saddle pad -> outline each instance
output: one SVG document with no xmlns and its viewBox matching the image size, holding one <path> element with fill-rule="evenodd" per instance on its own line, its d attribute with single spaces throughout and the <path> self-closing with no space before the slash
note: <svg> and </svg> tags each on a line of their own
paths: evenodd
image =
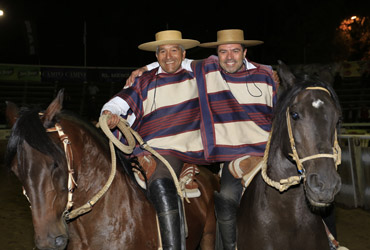
<svg viewBox="0 0 370 250">
<path fill-rule="evenodd" d="M 229 166 L 229 170 L 232 175 L 236 178 L 241 180 L 243 187 L 247 187 L 253 179 L 256 174 L 261 170 L 262 166 L 262 161 L 263 157 L 254 156 L 246 155 L 230 162 Z"/>
<path fill-rule="evenodd" d="M 245 188 L 247 188 L 248 187 L 250 183 L 259 171 L 262 169 L 263 163 L 261 160 L 257 165 L 256 164 L 252 171 L 247 174 L 244 175 L 242 179 L 242 183 Z"/>
<path fill-rule="evenodd" d="M 199 169 L 195 164 L 191 164 L 185 163 L 183 167 L 182 171 L 180 175 L 180 181 L 179 179 L 181 189 L 184 193 L 185 197 L 192 198 L 200 197 L 201 193 L 199 189 L 196 181 L 195 176 L 200 173 Z"/>
</svg>

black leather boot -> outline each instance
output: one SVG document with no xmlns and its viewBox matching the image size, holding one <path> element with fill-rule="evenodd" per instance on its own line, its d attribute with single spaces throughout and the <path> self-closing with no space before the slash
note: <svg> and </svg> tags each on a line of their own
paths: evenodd
<svg viewBox="0 0 370 250">
<path fill-rule="evenodd" d="M 224 247 L 218 246 L 217 250 L 235 250 L 236 246 L 236 215 L 237 203 L 232 200 L 224 198 L 220 193 L 214 191 L 215 208 L 217 220 L 218 233 L 221 234 L 222 246 Z"/>
<path fill-rule="evenodd" d="M 172 180 L 165 178 L 157 179 L 151 182 L 149 186 L 149 197 L 153 204 L 157 212 L 159 223 L 160 229 L 163 248 L 165 250 L 185 250 L 185 236 L 183 228 L 185 223 L 181 220 L 179 211 L 183 208 L 179 203 L 182 204 L 177 194 L 176 188 Z"/>
</svg>

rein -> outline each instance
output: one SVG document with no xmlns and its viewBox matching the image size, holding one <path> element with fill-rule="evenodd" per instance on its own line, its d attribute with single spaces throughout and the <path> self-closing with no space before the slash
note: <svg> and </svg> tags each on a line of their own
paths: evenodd
<svg viewBox="0 0 370 250">
<path fill-rule="evenodd" d="M 117 126 L 127 139 L 129 145 L 125 145 L 118 140 L 111 132 L 107 124 L 108 115 L 102 115 L 99 119 L 99 123 L 96 127 L 100 126 L 103 131 L 109 139 L 109 143 L 111 154 L 111 173 L 106 183 L 101 190 L 86 203 L 78 208 L 71 210 L 73 206 L 73 195 L 74 189 L 78 186 L 73 176 L 74 172 L 72 167 L 73 163 L 73 154 L 71 144 L 71 142 L 59 123 L 55 123 L 54 127 L 46 129 L 47 133 L 58 132 L 59 140 L 63 143 L 68 169 L 68 198 L 66 206 L 62 216 L 65 223 L 79 216 L 91 211 L 96 202 L 105 194 L 110 187 L 116 174 L 116 158 L 114 146 L 115 145 L 123 152 L 127 154 L 132 153 L 135 146 L 135 139 L 139 142 L 140 147 L 150 152 L 161 160 L 166 165 L 172 176 L 178 193 L 181 199 L 183 208 L 185 210 L 183 199 L 184 199 L 183 193 L 176 174 L 168 161 L 155 151 L 148 145 L 147 145 L 136 131 L 132 130 L 127 121 L 120 117 L 121 120 Z M 162 249 L 162 245 L 158 218 L 156 215 L 159 245 L 158 250 Z M 23 193 L 28 200 L 29 201 L 27 194 L 23 187 Z M 187 235 L 187 226 L 185 223 L 185 230 Z M 38 114 L 42 116 L 43 112 Z M 186 198 L 189 203 L 190 201 Z"/>
<path fill-rule="evenodd" d="M 148 145 L 135 130 L 132 129 L 127 121 L 120 116 L 120 122 L 116 125 L 124 135 L 129 145 L 125 145 L 116 138 L 112 133 L 109 128 L 107 124 L 107 120 L 109 115 L 101 115 L 99 119 L 99 125 L 103 131 L 110 140 L 116 146 L 122 151 L 127 154 L 131 154 L 135 147 L 135 139 L 137 140 L 141 148 L 151 153 L 164 163 L 168 169 L 174 181 L 175 187 L 176 185 L 177 192 L 183 202 L 184 196 L 176 174 L 170 164 L 167 160 Z"/>
<path fill-rule="evenodd" d="M 293 135 L 291 125 L 289 108 L 288 106 L 286 113 L 286 119 L 289 138 L 292 153 L 289 154 L 293 159 L 296 163 L 297 169 L 300 175 L 298 176 L 292 176 L 285 179 L 282 179 L 278 182 L 273 180 L 268 177 L 267 172 L 267 164 L 270 145 L 272 132 L 273 129 L 271 129 L 270 135 L 267 143 L 262 163 L 262 177 L 267 184 L 275 188 L 281 192 L 285 191 L 291 186 L 300 184 L 301 180 L 306 178 L 304 169 L 303 162 L 314 159 L 321 158 L 332 158 L 335 162 L 335 167 L 341 164 L 341 149 L 338 142 L 337 137 L 337 130 L 335 130 L 335 135 L 333 149 L 333 154 L 317 154 L 309 156 L 304 158 L 300 158 L 296 149 Z M 330 96 L 330 92 L 326 89 L 321 87 L 307 87 L 306 90 L 319 90 L 327 92 Z"/>
<path fill-rule="evenodd" d="M 164 163 L 168 169 L 172 177 L 182 204 L 184 212 L 185 211 L 184 202 L 184 198 L 183 193 L 176 174 L 170 164 L 167 160 L 148 145 L 135 130 L 132 129 L 127 121 L 121 117 L 119 117 L 120 120 L 117 126 L 124 135 L 129 145 L 125 145 L 116 138 L 112 133 L 108 126 L 107 121 L 110 115 L 101 115 L 99 118 L 99 124 L 96 126 L 100 126 L 100 127 L 109 139 L 109 142 L 111 146 L 111 154 L 115 156 L 115 153 L 113 144 L 117 146 L 121 151 L 127 154 L 131 154 L 136 146 L 135 139 L 137 140 L 141 148 L 151 153 Z M 156 222 L 157 226 L 158 236 L 159 245 L 158 250 L 162 250 L 163 249 L 161 237 L 160 227 L 157 214 L 156 217 Z M 185 221 L 185 231 L 187 236 L 188 232 L 187 223 Z M 187 202 L 190 203 L 190 201 L 186 198 Z M 113 165 L 113 158 L 112 163 Z"/>
</svg>

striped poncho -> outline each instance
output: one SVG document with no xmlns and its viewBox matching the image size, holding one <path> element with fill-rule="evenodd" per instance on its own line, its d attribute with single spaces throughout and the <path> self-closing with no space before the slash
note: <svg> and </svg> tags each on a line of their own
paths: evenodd
<svg viewBox="0 0 370 250">
<path fill-rule="evenodd" d="M 273 108 L 276 101 L 276 84 L 272 78 L 272 69 L 268 66 L 252 63 L 254 68 L 231 74 L 226 73 L 220 68 L 217 56 L 212 56 L 193 65 L 193 70 L 196 76 L 199 93 L 199 98 L 201 110 L 201 133 L 205 157 L 208 162 L 230 161 L 247 154 L 250 155 L 261 156 L 263 155 L 271 127 Z"/>
<path fill-rule="evenodd" d="M 200 111 L 197 84 L 193 73 L 182 69 L 179 73 L 172 74 L 162 73 L 158 74 L 158 69 L 144 73 L 140 78 L 136 78 L 134 85 L 130 88 L 124 89 L 116 95 L 125 100 L 130 108 L 128 115 L 137 117 L 131 127 L 138 132 L 146 143 L 162 155 L 173 155 L 185 162 L 199 164 L 208 164 L 204 156 L 204 152 L 200 132 Z M 139 147 L 136 147 L 133 154 L 137 155 L 148 154 Z"/>
<path fill-rule="evenodd" d="M 193 73 L 183 70 L 175 74 L 158 73 L 158 69 L 147 72 L 137 79 L 131 88 L 124 89 L 115 96 L 125 100 L 130 108 L 128 115 L 135 118 L 132 128 L 138 132 L 147 144 L 163 155 L 173 155 L 185 162 L 199 164 L 205 164 L 216 162 L 230 161 L 247 154 L 259 156 L 263 155 L 269 133 L 271 129 L 272 109 L 276 100 L 276 85 L 272 78 L 272 71 L 270 67 L 253 63 L 255 68 L 232 74 L 224 73 L 220 68 L 217 57 L 211 57 L 192 65 Z M 136 147 L 134 155 L 147 154 L 140 147 Z"/>
</svg>

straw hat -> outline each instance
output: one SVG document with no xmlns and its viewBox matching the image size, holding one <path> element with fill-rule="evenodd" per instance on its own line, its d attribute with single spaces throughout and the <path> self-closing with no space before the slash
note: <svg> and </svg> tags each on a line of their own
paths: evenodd
<svg viewBox="0 0 370 250">
<path fill-rule="evenodd" d="M 139 49 L 149 51 L 156 51 L 157 47 L 161 45 L 172 44 L 178 44 L 182 45 L 185 49 L 189 49 L 197 46 L 201 43 L 200 42 L 196 40 L 186 39 L 182 39 L 182 35 L 180 31 L 174 30 L 165 30 L 167 31 L 163 31 L 156 33 L 155 37 L 156 39 L 155 41 L 144 43 L 138 46 Z"/>
<path fill-rule="evenodd" d="M 226 44 L 242 44 L 248 47 L 259 45 L 263 43 L 263 41 L 255 40 L 244 40 L 244 34 L 243 30 L 237 29 L 230 29 L 226 30 L 221 30 L 217 32 L 217 42 L 213 42 L 203 43 L 198 46 L 202 47 L 211 48 L 215 48 L 219 45 Z"/>
</svg>

